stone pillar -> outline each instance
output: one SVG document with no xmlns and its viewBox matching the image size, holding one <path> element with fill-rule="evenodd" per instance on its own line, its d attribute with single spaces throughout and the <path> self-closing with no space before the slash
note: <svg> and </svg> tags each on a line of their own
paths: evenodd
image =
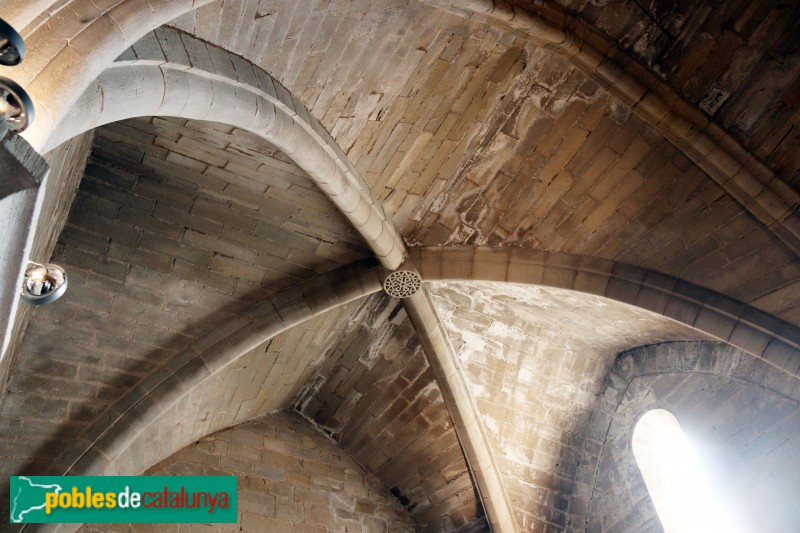
<svg viewBox="0 0 800 533">
<path fill-rule="evenodd" d="M 18 135 L 8 132 L 5 125 L 0 122 L 0 229 L 0 293 L 0 334 L 2 341 L 0 352 L 0 392 L 4 389 L 11 362 L 7 350 L 19 300 L 19 290 L 33 239 L 38 212 L 38 198 L 49 170 L 48 164 L 27 142 Z"/>
</svg>

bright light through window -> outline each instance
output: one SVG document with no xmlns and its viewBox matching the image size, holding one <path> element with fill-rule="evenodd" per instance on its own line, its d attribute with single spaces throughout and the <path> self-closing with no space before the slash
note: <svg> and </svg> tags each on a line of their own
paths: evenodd
<svg viewBox="0 0 800 533">
<path fill-rule="evenodd" d="M 667 411 L 659 409 L 650 411 L 639 420 L 633 432 L 633 452 L 665 532 L 670 533 L 742 533 L 746 531 L 721 503 L 710 485 L 698 459 L 675 417 Z"/>
</svg>

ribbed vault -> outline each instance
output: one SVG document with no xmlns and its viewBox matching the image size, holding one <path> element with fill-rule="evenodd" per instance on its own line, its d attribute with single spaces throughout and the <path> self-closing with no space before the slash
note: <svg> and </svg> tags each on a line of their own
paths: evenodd
<svg viewBox="0 0 800 533">
<path fill-rule="evenodd" d="M 30 91 L 40 117 L 23 136 L 54 163 L 42 204 L 42 219 L 68 222 L 38 229 L 33 250 L 68 267 L 71 289 L 59 303 L 35 311 L 17 316 L 14 354 L 0 362 L 0 377 L 11 374 L 0 404 L 0 451 L 5 473 L 138 473 L 154 467 L 174 473 L 237 460 L 263 467 L 279 445 L 274 427 L 286 427 L 298 442 L 329 436 L 324 467 L 299 451 L 291 495 L 242 473 L 249 496 L 245 530 L 331 526 L 318 501 L 331 505 L 335 482 L 320 496 L 303 483 L 306 466 L 329 475 L 347 463 L 371 501 L 337 509 L 336 521 L 360 508 L 364 516 L 429 531 L 632 530 L 655 526 L 629 465 L 623 441 L 632 403 L 609 404 L 623 377 L 646 399 L 670 404 L 697 428 L 734 443 L 725 458 L 743 456 L 749 473 L 769 463 L 764 446 L 795 440 L 794 382 L 800 370 L 800 264 L 798 260 L 797 7 L 767 2 L 660 2 L 392 1 L 227 1 L 12 2 L 0 0 L 0 15 L 22 30 L 32 54 L 19 69 L 0 68 Z M 402 304 L 378 292 L 384 274 L 377 264 L 420 271 L 424 290 Z M 649 359 L 653 345 L 685 348 L 687 356 Z M 774 492 L 749 489 L 763 477 L 734 479 L 756 500 Z M 700 411 L 719 421 L 727 434 L 702 426 Z M 97 128 L 79 188 L 79 174 L 92 129 Z M 279 408 L 294 412 L 251 422 Z M 631 360 L 643 372 L 633 378 L 626 369 Z M 789 467 L 788 445 L 776 455 Z M 772 481 L 786 478 L 770 463 Z"/>
<path fill-rule="evenodd" d="M 470 392 L 474 395 L 510 497 L 520 530 L 527 531 L 544 522 L 561 528 L 567 524 L 567 505 L 573 482 L 570 476 L 578 468 L 581 437 L 601 392 L 603 379 L 608 373 L 617 353 L 631 347 L 674 339 L 704 338 L 701 334 L 661 316 L 601 297 L 550 288 L 487 282 L 437 282 L 432 284 L 432 294 L 465 371 Z"/>
</svg>

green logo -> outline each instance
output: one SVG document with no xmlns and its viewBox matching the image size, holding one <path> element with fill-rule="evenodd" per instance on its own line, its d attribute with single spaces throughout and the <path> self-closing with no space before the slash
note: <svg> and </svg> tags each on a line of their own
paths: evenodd
<svg viewBox="0 0 800 533">
<path fill-rule="evenodd" d="M 12 476 L 10 480 L 10 523 L 237 523 L 237 491 L 236 478 L 231 476 Z"/>
</svg>

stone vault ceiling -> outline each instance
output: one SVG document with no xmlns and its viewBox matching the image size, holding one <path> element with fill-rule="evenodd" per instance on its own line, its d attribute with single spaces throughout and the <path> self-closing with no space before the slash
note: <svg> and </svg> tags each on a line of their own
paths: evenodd
<svg viewBox="0 0 800 533">
<path fill-rule="evenodd" d="M 528 531 L 545 521 L 564 527 L 565 510 L 576 472 L 581 434 L 589 420 L 616 354 L 631 347 L 677 339 L 700 339 L 704 336 L 666 318 L 603 298 L 559 289 L 492 283 L 435 282 L 431 292 L 457 352 L 495 452 L 520 528 Z"/>
<path fill-rule="evenodd" d="M 30 469 L 44 468 L 59 450 L 58 442 L 47 442 L 48 436 L 74 437 L 139 380 L 208 331 L 282 288 L 364 256 L 366 250 L 338 212 L 290 160 L 248 134 L 204 123 L 154 118 L 109 125 L 97 131 L 90 160 L 53 258 L 70 270 L 71 290 L 58 305 L 39 308 L 32 319 L 42 324 L 39 335 L 28 335 L 21 348 L 21 366 L 9 383 L 1 414 L 4 464 L 7 475 L 27 464 Z M 37 420 L 37 428 L 22 448 L 18 444 L 21 412 Z"/>
<path fill-rule="evenodd" d="M 398 499 L 425 531 L 480 531 L 486 528 L 484 513 L 476 494 L 449 414 L 434 376 L 404 310 L 398 301 L 382 295 L 365 300 L 352 319 L 350 330 L 339 338 L 326 356 L 326 361 L 312 378 L 296 403 L 298 409 L 318 424 L 360 463 L 369 468 Z"/>
<path fill-rule="evenodd" d="M 505 264 L 453 262 L 443 279 L 424 283 L 439 343 L 417 323 L 419 300 L 402 302 L 382 293 L 371 241 L 358 232 L 380 211 L 341 213 L 330 198 L 348 195 L 320 179 L 330 169 L 302 167 L 289 142 L 283 152 L 253 133 L 218 123 L 174 117 L 140 117 L 107 124 L 48 153 L 52 166 L 43 213 L 57 223 L 36 234 L 34 256 L 66 266 L 71 288 L 57 304 L 21 313 L 18 351 L 0 362 L 0 377 L 10 373 L 0 404 L 0 462 L 4 476 L 22 473 L 71 473 L 237 472 L 247 493 L 244 530 L 316 531 L 344 522 L 361 532 L 411 528 L 421 531 L 585 531 L 626 463 L 603 463 L 592 486 L 587 465 L 601 457 L 609 426 L 603 427 L 623 351 L 664 347 L 673 341 L 729 342 L 750 353 L 714 355 L 716 365 L 753 360 L 749 386 L 657 368 L 637 381 L 636 394 L 665 399 L 708 439 L 734 443 L 727 460 L 747 473 L 729 481 L 744 493 L 768 471 L 795 464 L 798 378 L 800 374 L 800 258 L 788 233 L 799 236 L 800 8 L 792 2 L 580 0 L 539 1 L 357 0 L 166 2 L 149 4 L 146 13 L 172 29 L 149 36 L 125 55 L 113 38 L 89 47 L 100 21 L 113 20 L 127 46 L 150 30 L 123 9 L 105 14 L 97 2 L 43 0 L 47 12 L 21 25 L 34 44 L 26 77 L 43 76 L 33 92 L 44 123 L 78 88 L 70 64 L 88 65 L 92 78 L 109 65 L 92 59 L 112 49 L 134 77 L 163 60 L 177 72 L 209 70 L 208 86 L 241 98 L 231 115 L 255 104 L 254 121 L 267 120 L 269 105 L 288 112 L 273 128 L 289 138 L 305 127 L 302 105 L 322 124 L 324 152 L 352 163 L 352 182 L 385 211 L 416 259 L 426 257 L 422 246 L 478 257 L 475 246 L 504 248 Z M 667 119 L 628 95 L 632 78 L 684 120 Z M 509 279 L 516 251 L 516 277 L 548 267 L 538 281 L 577 289 L 483 281 Z M 526 12 L 570 33 L 563 43 L 545 45 L 546 23 L 526 28 Z M 692 413 L 709 389 L 720 392 L 719 406 Z M 463 431 L 463 409 L 473 409 L 481 438 Z M 509 501 L 511 525 L 498 525 L 495 499 Z M 271 98 L 256 104 L 237 89 L 250 84 Z M 486 466 L 502 482 L 498 494 L 485 493 Z M 645 496 L 622 510 L 637 518 L 650 503 Z M 452 358 L 455 377 L 441 370 L 441 355 Z M 712 154 L 731 175 L 727 180 L 708 162 Z M 85 531 L 128 531 L 127 526 L 97 526 Z M 636 531 L 633 521 L 614 523 L 615 531 Z M 0 0 L 0 17 L 21 9 Z M 65 55 L 51 65 L 49 55 L 66 43 Z M 57 92 L 45 82 L 59 68 L 58 83 Z M 775 456 L 762 447 L 786 443 Z M 757 182 L 736 181 L 740 169 Z M 466 397 L 452 391 L 460 378 Z M 0 486 L 0 517 L 7 501 Z M 324 448 L 325 462 L 310 454 Z"/>
<path fill-rule="evenodd" d="M 587 254 L 653 268 L 728 294 L 788 320 L 798 320 L 797 294 L 800 275 L 798 259 L 689 159 L 596 82 L 563 59 L 508 32 L 413 1 L 392 3 L 389 7 L 373 2 L 315 3 L 307 10 L 290 3 L 229 1 L 210 4 L 175 21 L 176 26 L 253 60 L 297 94 L 343 147 L 412 244 L 480 244 L 525 246 Z M 644 9 L 634 2 L 616 2 L 603 9 L 586 2 L 564 2 L 564 6 L 632 52 L 696 104 L 717 96 L 712 115 L 731 127 L 737 139 L 789 183 L 796 179 L 798 160 L 797 110 L 794 81 L 800 74 L 790 8 L 763 3 L 749 11 L 744 3 L 727 3 L 720 13 L 696 1 L 673 6 L 655 2 Z M 714 50 L 714 69 L 704 68 L 711 40 L 720 43 Z M 229 31 L 252 16 L 256 19 L 246 33 Z M 546 5 L 520 1 L 516 5 L 545 10 Z M 331 68 L 340 61 L 346 68 Z"/>
<path fill-rule="evenodd" d="M 638 60 L 652 68 L 655 73 L 732 133 L 734 137 L 793 185 L 797 186 L 799 162 L 796 151 L 798 145 L 797 82 L 800 66 L 797 54 L 798 6 L 790 2 L 726 2 L 716 5 L 705 2 L 591 2 L 584 0 L 562 0 L 557 3 L 598 29 Z M 530 2 L 516 2 L 522 6 Z"/>
</svg>

